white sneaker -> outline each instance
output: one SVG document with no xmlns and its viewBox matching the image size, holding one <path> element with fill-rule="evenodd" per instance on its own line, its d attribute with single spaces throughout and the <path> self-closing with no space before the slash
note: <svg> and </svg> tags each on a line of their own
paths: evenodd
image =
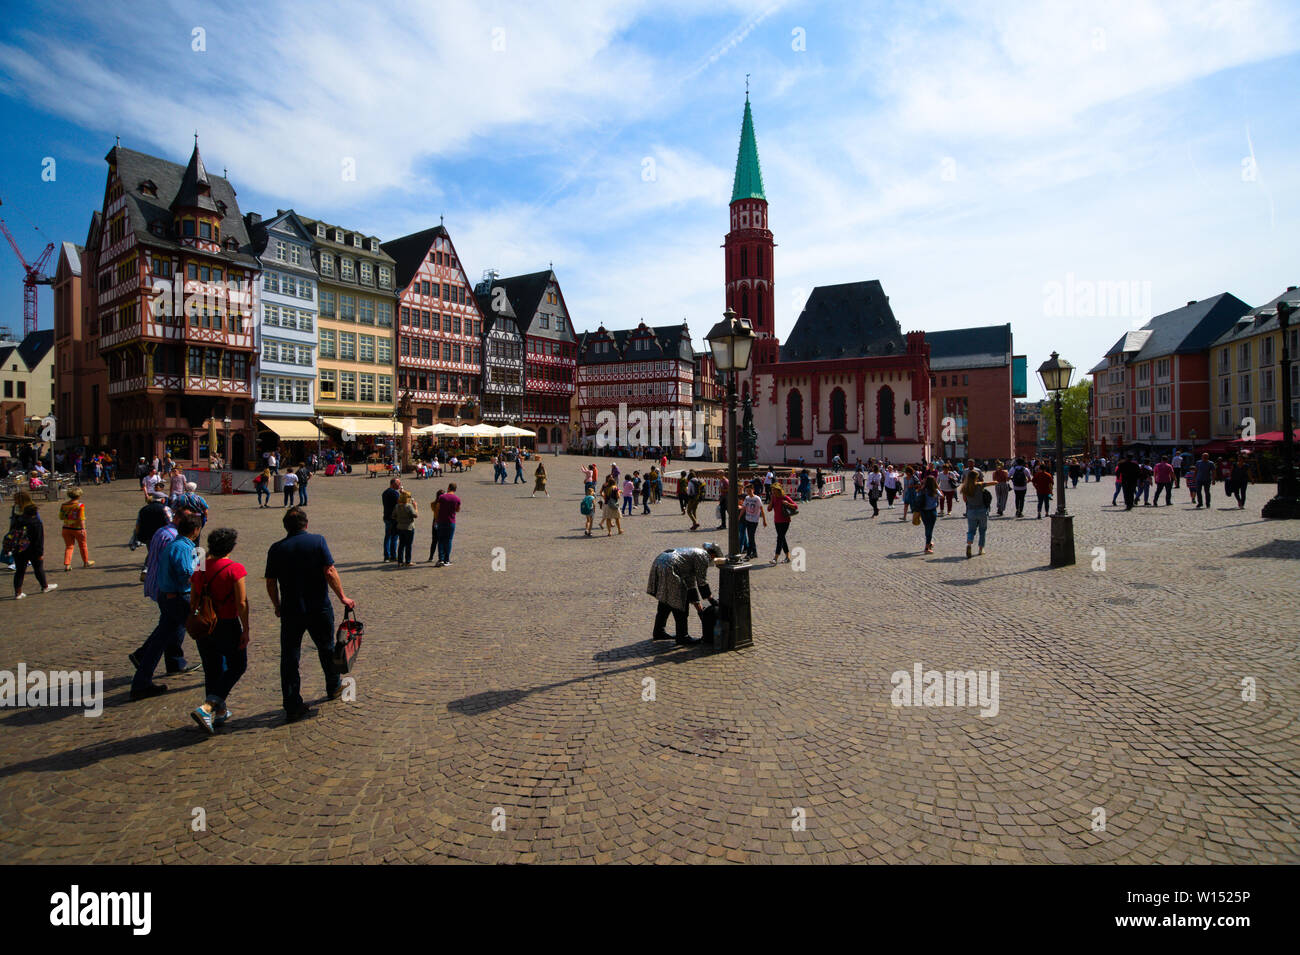
<svg viewBox="0 0 1300 955">
<path fill-rule="evenodd" d="M 23 599 L 27 596 L 24 592 L 20 592 L 14 595 L 14 599 L 19 600 Z"/>
<path fill-rule="evenodd" d="M 58 588 L 58 584 L 51 583 L 43 589 L 42 593 L 48 593 Z"/>
</svg>

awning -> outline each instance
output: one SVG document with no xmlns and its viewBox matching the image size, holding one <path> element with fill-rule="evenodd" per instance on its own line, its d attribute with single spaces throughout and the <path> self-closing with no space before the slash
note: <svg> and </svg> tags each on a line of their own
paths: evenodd
<svg viewBox="0 0 1300 955">
<path fill-rule="evenodd" d="M 399 429 L 391 418 L 375 418 L 359 417 L 326 417 L 322 419 L 325 425 L 354 435 L 371 436 L 383 435 L 391 436 Z"/>
<path fill-rule="evenodd" d="M 275 433 L 283 440 L 316 440 L 320 434 L 312 419 L 288 419 L 258 418 L 259 423 L 265 428 Z"/>
</svg>

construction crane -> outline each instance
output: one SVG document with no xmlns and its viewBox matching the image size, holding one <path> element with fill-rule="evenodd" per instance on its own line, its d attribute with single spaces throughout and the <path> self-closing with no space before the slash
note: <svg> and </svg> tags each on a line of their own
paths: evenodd
<svg viewBox="0 0 1300 955">
<path fill-rule="evenodd" d="M 19 260 L 25 272 L 23 298 L 23 327 L 24 337 L 36 331 L 38 313 L 36 285 L 53 285 L 53 277 L 44 274 L 44 269 L 52 254 L 55 247 L 53 242 L 49 242 L 33 265 L 27 262 L 3 218 L 0 216 L 0 227 Z"/>
</svg>

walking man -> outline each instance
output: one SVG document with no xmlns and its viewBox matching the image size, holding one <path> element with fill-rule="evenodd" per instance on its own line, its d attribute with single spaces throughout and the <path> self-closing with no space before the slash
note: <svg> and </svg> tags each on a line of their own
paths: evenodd
<svg viewBox="0 0 1300 955">
<path fill-rule="evenodd" d="M 331 589 L 346 608 L 355 609 L 356 603 L 345 595 L 332 555 L 323 536 L 307 533 L 308 521 L 305 511 L 295 505 L 282 518 L 287 537 L 275 542 L 268 551 L 265 575 L 267 592 L 280 623 L 282 697 L 288 723 L 313 715 L 313 710 L 305 705 L 301 695 L 300 653 L 303 634 L 307 633 L 315 644 L 324 676 L 327 699 L 334 700 L 340 695 L 340 678 L 333 665 L 334 635 L 334 612 L 328 596 Z"/>
<path fill-rule="evenodd" d="M 1216 481 L 1215 469 L 1210 459 L 1209 453 L 1205 451 L 1195 465 L 1197 510 L 1201 508 L 1203 498 L 1203 504 L 1206 509 L 1210 508 L 1211 487 Z"/>
<path fill-rule="evenodd" d="M 1131 511 L 1134 505 L 1137 487 L 1140 476 L 1140 467 L 1130 453 L 1125 455 L 1124 459 L 1116 468 L 1117 478 L 1120 483 L 1125 505 L 1125 511 Z"/>
<path fill-rule="evenodd" d="M 185 626 L 190 610 L 191 577 L 198 563 L 197 544 L 200 532 L 199 520 L 193 513 L 185 511 L 177 522 L 175 538 L 168 543 L 158 559 L 155 597 L 160 611 L 159 621 L 141 649 L 130 655 L 131 662 L 137 666 L 131 686 L 130 699 L 137 700 L 167 692 L 167 685 L 154 683 L 152 679 L 155 668 L 165 653 L 168 657 L 168 672 L 179 674 L 198 669 L 186 662 L 181 649 L 185 634 Z"/>
</svg>

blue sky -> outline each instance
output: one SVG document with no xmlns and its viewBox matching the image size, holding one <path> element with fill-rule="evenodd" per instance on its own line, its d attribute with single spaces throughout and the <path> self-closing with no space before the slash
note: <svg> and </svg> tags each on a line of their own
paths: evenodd
<svg viewBox="0 0 1300 955">
<path fill-rule="evenodd" d="M 1054 349 L 1085 370 L 1127 329 L 1141 324 L 1146 297 L 1155 313 L 1228 290 L 1255 305 L 1300 282 L 1300 126 L 1295 122 L 1300 8 L 1285 2 L 891 3 L 572 2 L 568 3 L 176 3 L 10 5 L 0 29 L 0 121 L 10 144 L 0 157 L 0 209 L 31 260 L 47 240 L 84 242 L 89 215 L 102 204 L 106 153 L 114 141 L 184 163 L 196 128 L 209 170 L 228 169 L 244 212 L 290 208 L 387 239 L 436 224 L 441 213 L 472 278 L 489 267 L 511 274 L 555 266 L 578 329 L 688 322 L 699 341 L 723 310 L 723 243 L 747 74 L 775 241 L 777 332 L 785 338 L 813 286 L 879 278 L 905 331 L 1012 322 L 1016 346 L 1034 368 Z M 1132 283 L 1143 292 L 1123 315 L 1060 315 L 1048 305 L 1052 283 Z M 0 324 L 21 328 L 21 271 L 7 248 L 0 263 Z M 54 182 L 41 181 L 46 156 L 57 162 Z M 50 325 L 51 298 L 41 291 L 42 327 Z"/>
</svg>

